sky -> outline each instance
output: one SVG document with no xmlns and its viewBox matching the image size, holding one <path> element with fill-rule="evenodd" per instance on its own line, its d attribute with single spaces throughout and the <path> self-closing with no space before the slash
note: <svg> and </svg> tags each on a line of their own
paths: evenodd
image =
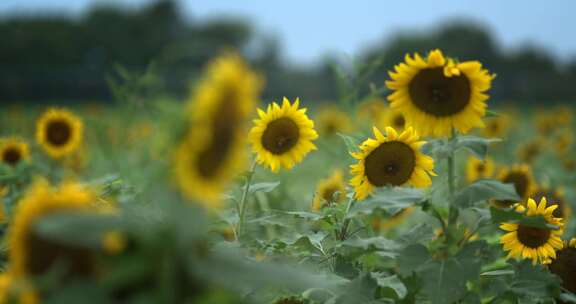
<svg viewBox="0 0 576 304">
<path fill-rule="evenodd" d="M 184 14 L 194 20 L 200 21 L 215 17 L 228 16 L 240 17 L 254 25 L 260 35 L 274 35 L 278 37 L 282 47 L 283 53 L 290 62 L 305 64 L 313 62 L 327 54 L 335 54 L 339 56 L 353 56 L 369 45 L 383 41 L 400 30 L 425 32 L 433 29 L 440 23 L 455 19 L 470 20 L 483 24 L 494 33 L 498 43 L 504 48 L 509 49 L 528 44 L 534 44 L 545 48 L 564 59 L 576 58 L 576 39 L 574 32 L 576 25 L 576 1 L 560 1 L 480 0 L 407 1 L 375 0 L 338 1 L 316 0 L 271 1 L 266 0 L 179 0 Z M 38 12 L 65 12 L 72 15 L 79 16 L 93 5 L 102 2 L 112 2 L 131 7 L 137 7 L 151 0 L 0 0 L 0 15 L 15 13 L 23 14 Z"/>
</svg>

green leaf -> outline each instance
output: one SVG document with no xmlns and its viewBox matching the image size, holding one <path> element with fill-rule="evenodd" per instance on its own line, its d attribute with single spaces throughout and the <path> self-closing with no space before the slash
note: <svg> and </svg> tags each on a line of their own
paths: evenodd
<svg viewBox="0 0 576 304">
<path fill-rule="evenodd" d="M 407 289 L 403 282 L 399 279 L 397 275 L 390 276 L 384 273 L 371 273 L 373 279 L 375 279 L 378 285 L 383 288 L 388 288 L 392 289 L 395 293 L 398 299 L 403 299 L 407 294 Z"/>
<path fill-rule="evenodd" d="M 522 199 L 517 194 L 513 184 L 505 184 L 495 180 L 479 180 L 465 187 L 455 194 L 455 204 L 463 208 L 469 207 L 479 202 L 492 199 L 505 200 L 518 200 Z"/>
<path fill-rule="evenodd" d="M 280 182 L 261 182 L 263 183 L 258 183 L 250 185 L 249 193 L 252 194 L 258 192 L 263 192 L 267 193 L 273 191 L 276 187 L 280 185 Z"/>
<path fill-rule="evenodd" d="M 490 139 L 476 136 L 466 135 L 461 135 L 456 138 L 454 145 L 454 150 L 465 149 L 469 151 L 479 159 L 484 159 L 487 153 L 489 145 L 492 143 L 502 141 L 499 139 Z"/>
<path fill-rule="evenodd" d="M 421 189 L 398 187 L 385 187 L 377 191 L 369 198 L 363 201 L 356 202 L 354 206 L 351 209 L 347 216 L 348 218 L 352 218 L 359 214 L 371 214 L 376 210 L 383 210 L 389 214 L 393 215 L 401 210 L 423 201 L 424 201 L 424 193 Z"/>
<path fill-rule="evenodd" d="M 359 147 L 362 141 L 360 138 L 340 133 L 336 133 L 344 142 L 349 152 L 357 152 L 359 151 Z"/>
</svg>

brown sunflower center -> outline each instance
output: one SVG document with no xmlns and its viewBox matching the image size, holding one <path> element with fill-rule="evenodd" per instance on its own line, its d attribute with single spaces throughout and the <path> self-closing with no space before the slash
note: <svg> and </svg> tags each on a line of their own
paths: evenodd
<svg viewBox="0 0 576 304">
<path fill-rule="evenodd" d="M 553 260 L 549 267 L 550 271 L 560 277 L 562 281 L 562 286 L 574 294 L 576 291 L 576 248 L 570 247 L 565 247 L 557 252 L 557 258 Z"/>
<path fill-rule="evenodd" d="M 73 132 L 69 123 L 63 120 L 55 120 L 48 123 L 46 130 L 46 135 L 47 141 L 51 144 L 55 146 L 61 146 L 66 145 L 69 141 Z"/>
<path fill-rule="evenodd" d="M 4 162 L 9 165 L 14 166 L 20 161 L 22 157 L 21 153 L 18 149 L 14 148 L 9 148 L 4 151 L 2 158 L 3 162 Z"/>
<path fill-rule="evenodd" d="M 528 185 L 529 181 L 527 176 L 520 172 L 512 172 L 505 176 L 502 180 L 503 183 L 512 183 L 517 193 L 521 197 L 525 197 L 527 193 L 528 189 Z M 510 200 L 504 200 L 500 201 L 497 201 L 498 205 L 503 207 L 507 207 L 517 202 L 516 201 Z"/>
<path fill-rule="evenodd" d="M 424 69 L 414 76 L 409 86 L 409 93 L 414 104 L 421 110 L 434 116 L 450 116 L 463 110 L 470 103 L 471 92 L 470 83 L 467 77 L 463 75 L 448 77 L 445 76 L 443 67 Z"/>
<path fill-rule="evenodd" d="M 404 128 L 405 124 L 405 120 L 403 116 L 404 115 L 399 114 L 395 116 L 393 120 L 394 127 L 397 129 L 401 129 Z"/>
<path fill-rule="evenodd" d="M 199 173 L 206 178 L 210 178 L 216 175 L 228 156 L 235 140 L 235 133 L 240 124 L 238 113 L 239 109 L 237 100 L 235 100 L 237 95 L 236 91 L 232 88 L 227 88 L 222 95 L 216 110 L 211 118 L 210 135 L 210 142 L 205 149 L 200 152 L 196 163 Z"/>
<path fill-rule="evenodd" d="M 288 151 L 296 145 L 300 137 L 298 125 L 290 118 L 283 117 L 270 122 L 267 127 L 262 136 L 261 142 L 264 148 L 274 154 L 279 155 Z"/>
<path fill-rule="evenodd" d="M 551 233 L 549 229 L 544 229 L 527 226 L 519 225 L 517 232 L 518 240 L 524 245 L 531 248 L 537 248 L 547 243 L 550 237 Z"/>
<path fill-rule="evenodd" d="M 411 147 L 404 143 L 399 141 L 389 141 L 381 144 L 368 155 L 365 160 L 365 173 L 369 182 L 373 185 L 377 186 L 392 185 L 401 185 L 407 182 L 410 178 L 414 170 L 416 161 L 414 152 Z"/>
</svg>

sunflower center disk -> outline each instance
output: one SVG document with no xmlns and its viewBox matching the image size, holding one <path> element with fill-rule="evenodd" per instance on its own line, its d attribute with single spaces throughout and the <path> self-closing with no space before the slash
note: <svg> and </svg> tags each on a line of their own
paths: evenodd
<svg viewBox="0 0 576 304">
<path fill-rule="evenodd" d="M 393 185 L 396 186 L 406 183 L 410 178 L 415 166 L 415 156 L 413 151 L 409 146 L 402 142 L 396 141 L 392 141 L 383 143 L 369 154 L 365 160 L 365 173 L 369 182 L 375 186 Z"/>
<path fill-rule="evenodd" d="M 409 89 L 410 96 L 416 107 L 425 112 L 434 116 L 450 116 L 463 110 L 470 102 L 471 92 L 470 83 L 467 77 L 463 75 L 448 77 L 445 76 L 443 66 L 436 68 L 432 68 L 424 69 L 414 76 L 410 84 Z"/>
<path fill-rule="evenodd" d="M 20 160 L 21 159 L 21 155 L 19 151 L 15 149 L 11 148 L 7 150 L 6 150 L 3 155 L 3 161 L 8 164 L 13 166 L 17 164 Z"/>
<path fill-rule="evenodd" d="M 520 225 L 517 232 L 518 240 L 524 245 L 531 248 L 537 248 L 547 243 L 550 237 L 551 233 L 549 229 L 544 229 Z"/>
<path fill-rule="evenodd" d="M 298 125 L 291 119 L 283 117 L 269 123 L 263 134 L 261 141 L 263 147 L 272 153 L 278 155 L 282 154 L 288 151 L 296 145 L 300 136 Z"/>
<path fill-rule="evenodd" d="M 53 145 L 58 146 L 62 146 L 66 144 L 69 140 L 71 136 L 71 129 L 70 125 L 66 122 L 61 120 L 57 120 L 49 123 L 47 127 L 47 140 Z"/>
</svg>

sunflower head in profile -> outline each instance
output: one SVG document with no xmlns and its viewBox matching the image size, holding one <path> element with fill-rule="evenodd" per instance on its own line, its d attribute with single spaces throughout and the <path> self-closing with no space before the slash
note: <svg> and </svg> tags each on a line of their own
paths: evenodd
<svg viewBox="0 0 576 304">
<path fill-rule="evenodd" d="M 458 62 L 450 58 L 445 57 L 440 50 L 433 50 L 424 59 L 417 53 L 412 57 L 407 53 L 404 62 L 395 66 L 395 70 L 389 73 L 392 80 L 386 82 L 386 86 L 394 92 L 388 96 L 391 107 L 403 113 L 408 124 L 415 127 L 420 134 L 425 135 L 446 136 L 454 129 L 466 134 L 473 127 L 485 127 L 482 118 L 485 114 L 487 96 L 485 92 L 491 87 L 491 82 L 494 77 L 477 61 Z"/>
<path fill-rule="evenodd" d="M 572 211 L 570 205 L 566 200 L 563 189 L 559 188 L 555 188 L 539 187 L 531 196 L 536 202 L 545 197 L 549 205 L 558 205 L 558 208 L 554 209 L 553 216 L 558 218 L 562 218 L 565 224 L 569 221 Z"/>
<path fill-rule="evenodd" d="M 504 138 L 508 131 L 510 123 L 509 117 L 504 115 L 500 115 L 494 117 L 486 118 L 484 122 L 486 127 L 482 131 L 482 135 L 489 138 Z"/>
<path fill-rule="evenodd" d="M 519 147 L 517 154 L 521 162 L 530 164 L 534 162 L 544 149 L 545 144 L 543 140 L 539 139 L 535 139 L 526 143 Z"/>
<path fill-rule="evenodd" d="M 312 205 L 312 210 L 317 211 L 321 210 L 321 208 L 327 204 L 337 203 L 341 203 L 345 199 L 346 193 L 346 185 L 344 181 L 343 172 L 340 170 L 335 170 L 330 177 L 327 178 L 320 181 L 317 186 Z"/>
<path fill-rule="evenodd" d="M 565 241 L 564 245 L 562 249 L 556 251 L 556 257 L 549 262 L 548 266 L 549 270 L 553 273 L 560 277 L 562 281 L 562 287 L 571 292 L 576 294 L 576 238 L 573 238 L 568 241 Z"/>
<path fill-rule="evenodd" d="M 396 130 L 396 131 L 401 132 L 405 129 L 406 125 L 406 120 L 403 114 L 396 110 L 392 109 L 388 109 L 385 111 L 383 111 L 380 119 L 377 124 L 378 128 L 384 129 L 389 126 Z"/>
<path fill-rule="evenodd" d="M 0 139 L 0 161 L 5 164 L 9 166 L 14 167 L 23 162 L 26 162 L 30 160 L 30 154 L 28 144 L 23 140 L 19 138 L 11 137 L 13 138 Z"/>
<path fill-rule="evenodd" d="M 245 167 L 245 134 L 250 115 L 256 103 L 262 84 L 260 77 L 251 70 L 236 53 L 226 53 L 209 64 L 202 79 L 194 89 L 188 104 L 188 111 L 190 124 L 185 137 L 176 149 L 174 160 L 174 173 L 177 184 L 185 196 L 189 199 L 209 207 L 219 207 L 222 193 L 228 185 Z"/>
<path fill-rule="evenodd" d="M 331 137 L 339 133 L 345 133 L 351 131 L 351 122 L 349 116 L 335 105 L 324 105 L 320 107 L 316 120 L 318 132 L 324 137 Z"/>
<path fill-rule="evenodd" d="M 477 158 L 472 156 L 471 155 L 468 159 L 466 166 L 466 180 L 470 183 L 476 181 L 480 179 L 485 179 L 490 178 L 494 175 L 495 166 L 494 161 L 489 157 L 487 157 L 483 160 Z"/>
<path fill-rule="evenodd" d="M 79 184 L 71 183 L 64 184 L 54 190 L 46 181 L 36 181 L 19 202 L 13 218 L 13 222 L 8 231 L 7 237 L 9 244 L 9 258 L 11 265 L 10 271 L 17 278 L 25 278 L 34 277 L 45 274 L 53 268 L 57 263 L 64 262 L 67 266 L 63 279 L 85 278 L 96 274 L 95 259 L 94 252 L 87 248 L 82 248 L 47 237 L 38 232 L 37 226 L 41 220 L 51 215 L 80 213 L 91 212 L 93 209 L 91 204 L 96 198 L 93 192 Z"/>
<path fill-rule="evenodd" d="M 532 172 L 529 166 L 525 164 L 515 165 L 510 168 L 503 168 L 499 174 L 498 179 L 500 181 L 503 183 L 512 183 L 518 195 L 524 200 L 531 196 L 535 190 L 536 185 L 533 177 Z M 496 200 L 492 203 L 497 207 L 503 208 L 510 207 L 518 202 L 509 200 Z"/>
<path fill-rule="evenodd" d="M 298 98 L 292 105 L 288 99 L 284 98 L 281 107 L 275 102 L 268 106 L 266 112 L 258 108 L 259 118 L 254 121 L 255 124 L 249 133 L 249 140 L 252 146 L 252 150 L 256 153 L 258 163 L 268 166 L 272 172 L 278 172 L 281 167 L 289 170 L 299 162 L 311 151 L 317 149 L 312 141 L 316 139 L 318 135 L 314 128 L 314 122 L 307 117 L 306 112 L 306 108 L 299 108 L 299 102 Z"/>
<path fill-rule="evenodd" d="M 53 158 L 58 159 L 71 154 L 77 150 L 81 144 L 83 136 L 83 124 L 80 118 L 67 110 L 53 108 L 48 110 L 37 120 L 36 137 L 37 141 L 48 155 Z"/>
<path fill-rule="evenodd" d="M 553 212 L 559 206 L 555 205 L 547 205 L 546 199 L 542 198 L 538 204 L 532 199 L 527 200 L 526 206 L 520 204 L 516 205 L 516 211 L 522 213 L 528 217 L 542 216 L 548 224 L 555 225 L 557 229 L 534 227 L 516 223 L 504 223 L 500 225 L 500 228 L 508 232 L 501 237 L 501 242 L 505 251 L 509 251 L 508 258 L 515 257 L 528 259 L 532 259 L 533 263 L 546 263 L 552 258 L 556 258 L 556 250 L 564 247 L 561 238 L 563 231 L 563 222 L 561 218 L 557 218 L 553 216 Z"/>
<path fill-rule="evenodd" d="M 382 134 L 375 126 L 373 130 L 375 138 L 366 139 L 360 146 L 360 151 L 352 153 L 352 156 L 358 160 L 357 164 L 351 165 L 350 170 L 352 177 L 350 184 L 355 188 L 355 197 L 360 200 L 365 198 L 371 194 L 375 188 L 386 186 L 397 186 L 410 185 L 416 187 L 427 187 L 431 185 L 430 175 L 435 175 L 433 171 L 434 163 L 433 159 L 419 151 L 426 142 L 420 141 L 417 134 L 409 127 L 399 135 L 392 127 L 386 127 L 386 135 Z"/>
</svg>

